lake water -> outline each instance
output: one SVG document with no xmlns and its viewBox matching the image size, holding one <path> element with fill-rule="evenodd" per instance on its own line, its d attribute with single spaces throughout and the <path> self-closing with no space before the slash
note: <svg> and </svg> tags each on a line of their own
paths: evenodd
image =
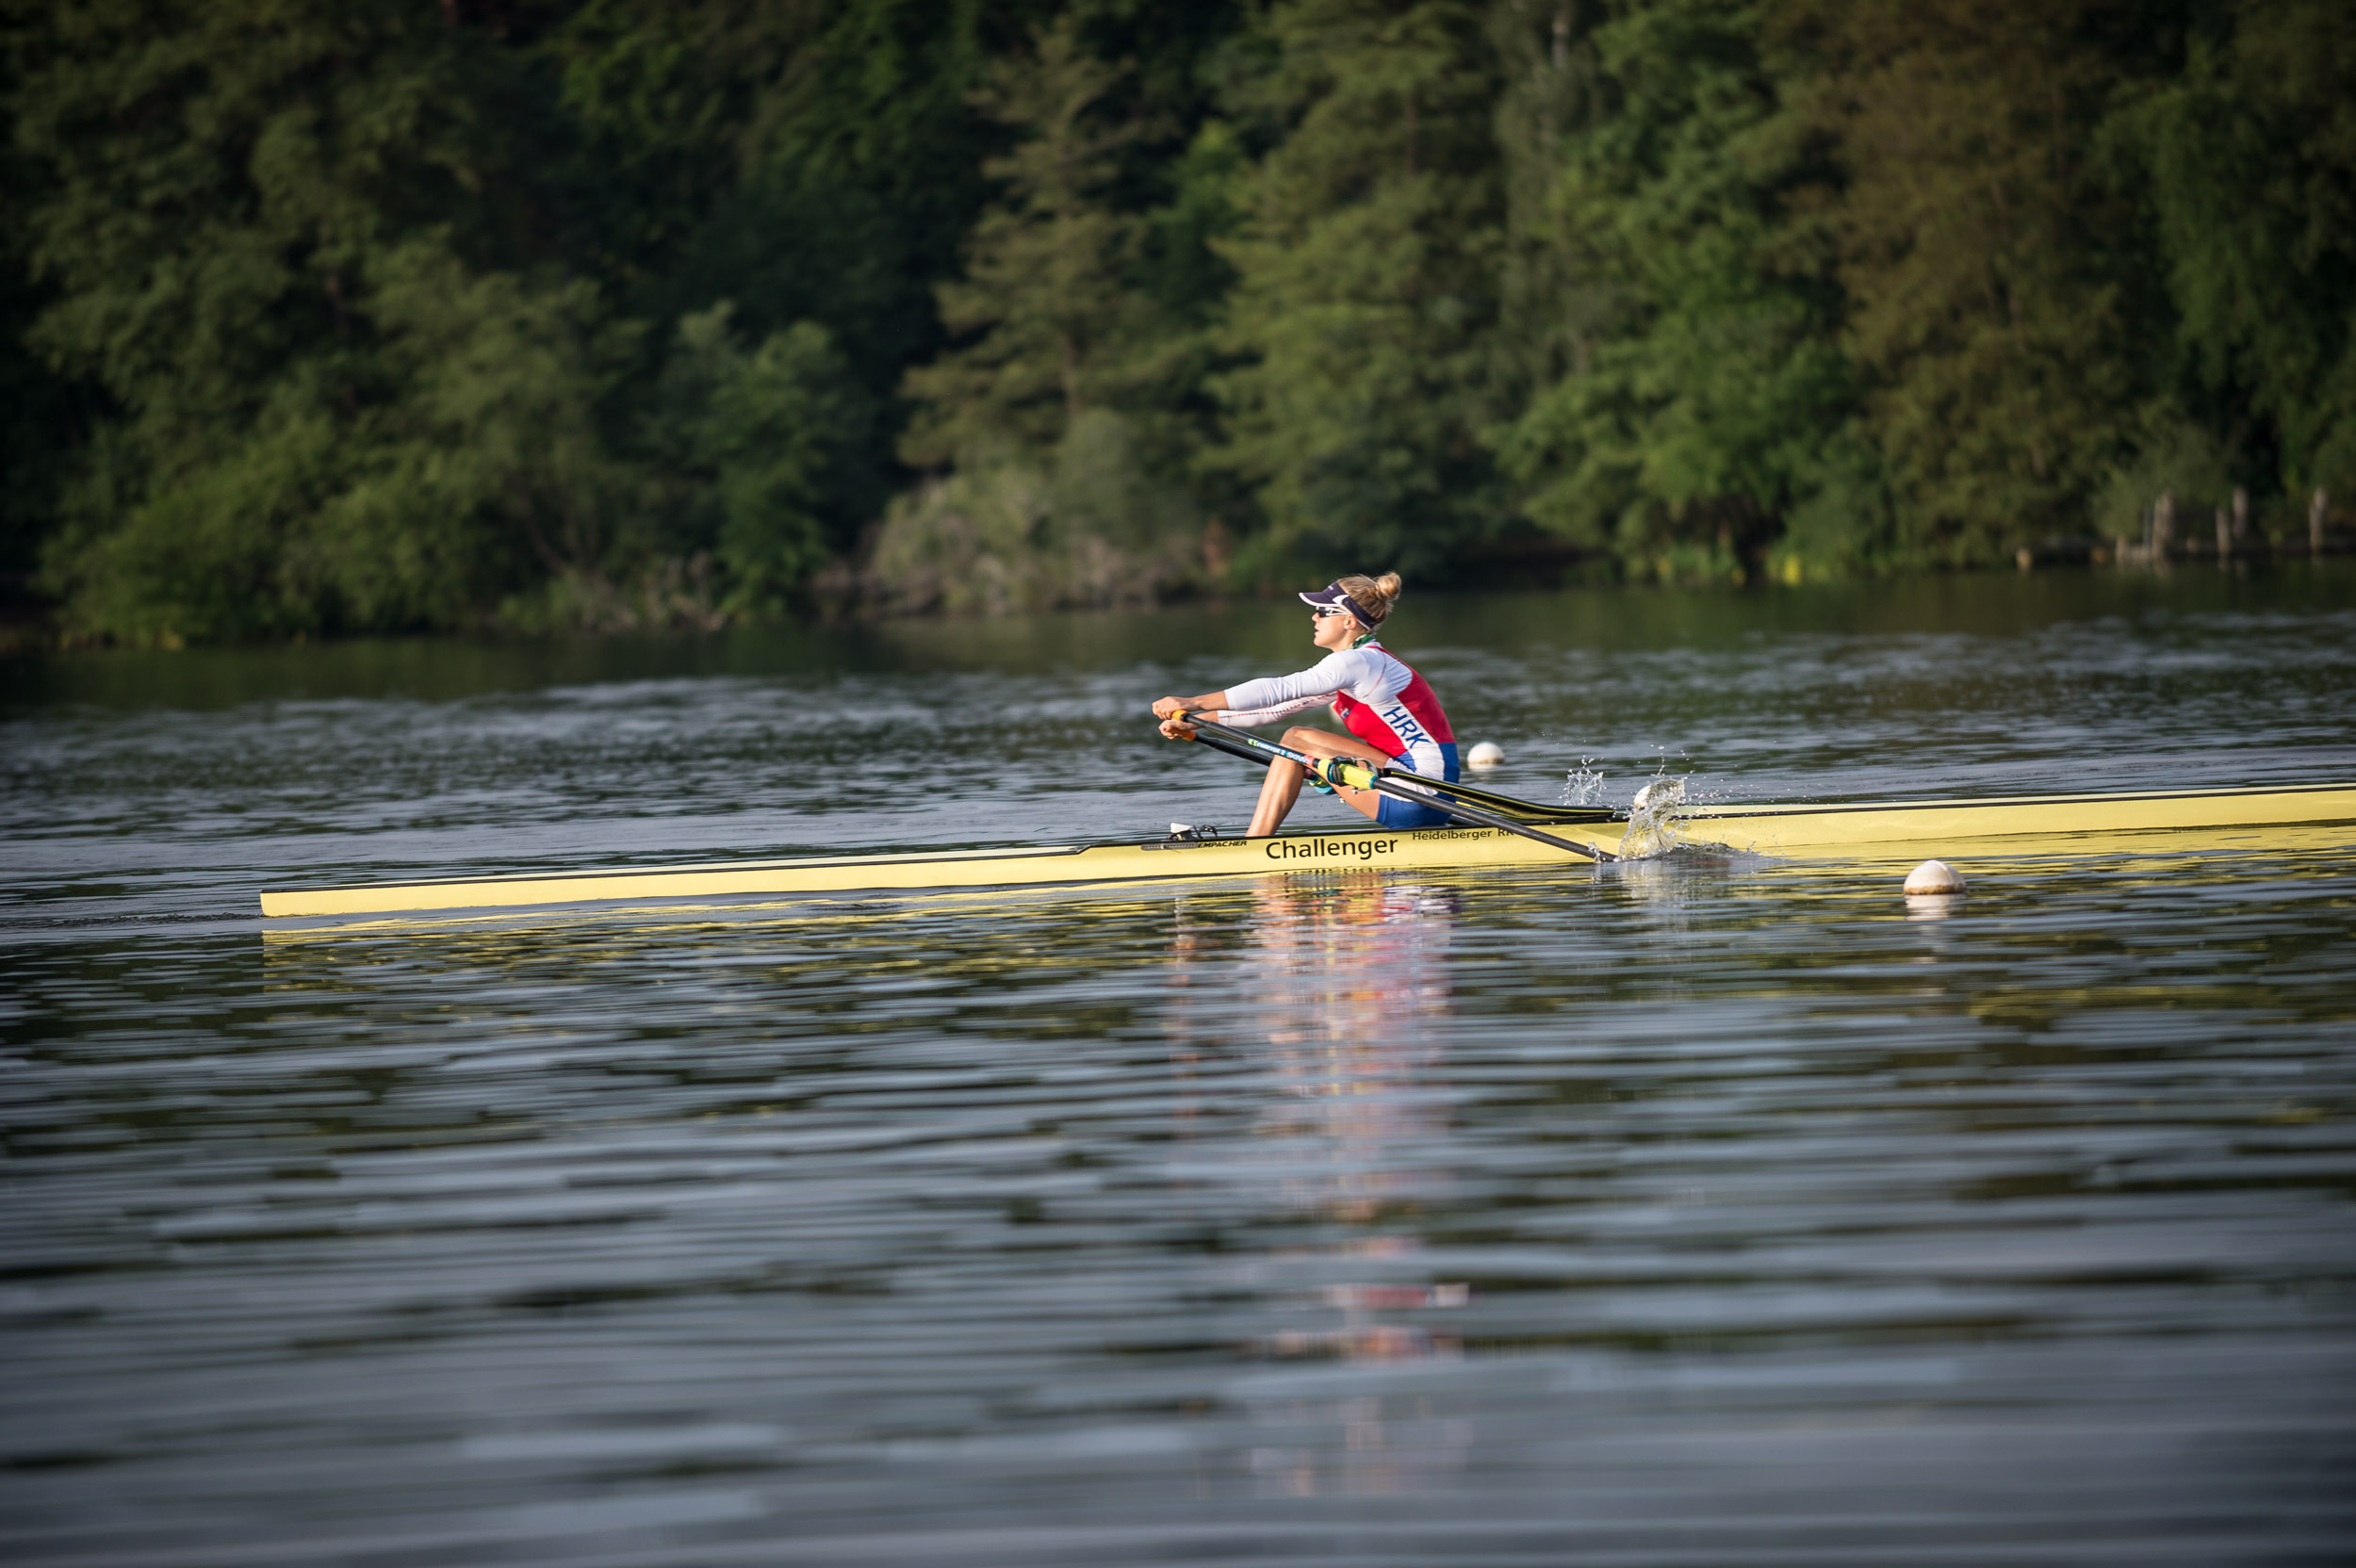
<svg viewBox="0 0 2356 1568">
<path fill-rule="evenodd" d="M 2 1131 L 0 1560 L 36 1565 L 1351 1564 L 2345 1563 L 2356 1546 L 2356 849 L 2034 859 L 1957 854 L 1972 890 L 1947 919 L 1915 918 L 1890 868 L 1692 855 L 1592 872 L 1306 875 L 1251 883 L 797 905 L 716 915 L 535 918 L 399 935 L 265 934 L 261 886 L 807 851 L 1157 836 L 1171 820 L 1241 826 L 1257 775 L 1153 736 L 1147 702 L 1309 662 L 1304 610 L 1237 608 L 532 646 L 434 643 L 64 658 L 9 665 L 0 729 Z M 2356 779 L 2356 571 L 2293 564 L 2250 576 L 2038 574 L 1807 591 L 1408 597 L 1390 644 L 1432 677 L 1464 738 L 1506 745 L 1499 788 L 1554 800 L 1583 765 L 1615 805 L 1663 768 L 1725 799 L 1980 793 Z"/>
</svg>

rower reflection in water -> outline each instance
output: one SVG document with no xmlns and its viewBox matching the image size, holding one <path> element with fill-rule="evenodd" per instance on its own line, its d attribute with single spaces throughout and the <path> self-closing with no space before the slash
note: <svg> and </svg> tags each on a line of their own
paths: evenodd
<svg viewBox="0 0 2356 1568">
<path fill-rule="evenodd" d="M 1228 904 L 1208 905 L 1208 922 L 1182 916 L 1173 959 L 1173 996 L 1248 994 L 1257 999 L 1249 1034 L 1235 1036 L 1233 1011 L 1209 1008 L 1198 1021 L 1182 1004 L 1172 1018 L 1182 1072 L 1190 1079 L 1203 1063 L 1205 1092 L 1180 1100 L 1178 1137 L 1190 1138 L 1196 1117 L 1248 1116 L 1255 1136 L 1243 1153 L 1231 1142 L 1211 1180 L 1255 1194 L 1276 1233 L 1232 1263 L 1219 1293 L 1246 1290 L 1262 1303 L 1248 1351 L 1274 1363 L 1373 1366 L 1455 1361 L 1464 1349 L 1451 1319 L 1473 1302 L 1465 1282 L 1430 1278 L 1418 1229 L 1451 1196 L 1453 1146 L 1443 1098 L 1426 1079 L 1440 1059 L 1452 1009 L 1448 960 L 1456 906 L 1452 892 L 1359 871 L 1263 885 L 1253 890 L 1240 950 L 1225 941 Z M 1254 1430 L 1238 1480 L 1258 1494 L 1376 1495 L 1410 1493 L 1464 1465 L 1473 1429 L 1461 1402 L 1421 1391 L 1352 1390 L 1319 1397 L 1316 1380 L 1279 1381 L 1249 1412 Z M 1247 1101 L 1213 1064 L 1234 1054 L 1256 1064 L 1263 1093 Z M 1231 1480 L 1206 1472 L 1199 1479 L 1208 1495 Z"/>
<path fill-rule="evenodd" d="M 1184 740 L 1195 733 L 1180 715 L 1194 713 L 1238 728 L 1266 725 L 1328 702 L 1350 733 L 1345 737 L 1309 727 L 1293 727 L 1283 736 L 1284 744 L 1320 759 L 1345 758 L 1402 769 L 1448 783 L 1459 779 L 1458 751 L 1448 718 L 1427 681 L 1379 644 L 1375 634 L 1399 597 L 1402 580 L 1394 572 L 1377 579 L 1351 575 L 1300 597 L 1314 608 L 1313 643 L 1329 653 L 1318 664 L 1294 675 L 1251 680 L 1223 692 L 1190 697 L 1166 696 L 1153 705 L 1166 737 Z M 1319 780 L 1359 812 L 1388 828 L 1441 826 L 1451 820 L 1446 812 L 1373 791 Z M 1296 802 L 1309 771 L 1297 761 L 1271 760 L 1247 837 L 1274 834 Z"/>
</svg>

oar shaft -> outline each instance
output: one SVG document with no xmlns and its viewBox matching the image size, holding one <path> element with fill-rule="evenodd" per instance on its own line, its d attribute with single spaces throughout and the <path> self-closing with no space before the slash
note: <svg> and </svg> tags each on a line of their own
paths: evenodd
<svg viewBox="0 0 2356 1568">
<path fill-rule="evenodd" d="M 1389 769 L 1401 777 L 1411 777 L 1417 786 L 1477 808 L 1531 821 L 1552 824 L 1565 822 L 1609 822 L 1614 818 L 1610 808 L 1548 806 L 1506 795 L 1457 781 L 1440 780 Z M 1187 721 L 1200 731 L 1196 739 L 1231 755 L 1265 764 L 1276 757 L 1301 761 L 1301 754 L 1276 743 L 1203 719 L 1191 718 Z"/>
<path fill-rule="evenodd" d="M 1410 776 L 1353 759 L 1321 759 L 1193 714 L 1180 714 L 1179 718 L 1222 750 L 1265 761 L 1281 759 L 1300 765 L 1318 776 L 1352 788 L 1367 788 L 1396 799 L 1435 809 L 1460 820 L 1521 836 L 1598 861 L 1615 860 L 1619 858 L 1595 846 L 1561 839 L 1495 812 L 1398 781 Z"/>
<path fill-rule="evenodd" d="M 1222 736 L 1204 733 L 1195 737 L 1203 743 L 1239 759 L 1266 766 L 1275 759 L 1247 745 L 1238 743 Z"/>
<path fill-rule="evenodd" d="M 1525 837 L 1598 861 L 1612 860 L 1618 858 L 1593 845 L 1580 843 L 1551 835 L 1503 815 L 1405 787 L 1377 772 L 1370 787 L 1391 797 L 1432 808 L 1464 821 Z"/>
</svg>

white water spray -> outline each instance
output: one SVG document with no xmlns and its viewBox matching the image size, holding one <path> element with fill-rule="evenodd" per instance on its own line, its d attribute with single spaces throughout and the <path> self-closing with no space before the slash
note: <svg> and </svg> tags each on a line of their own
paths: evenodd
<svg viewBox="0 0 2356 1568">
<path fill-rule="evenodd" d="M 1647 858 L 1669 854 L 1682 843 L 1677 812 L 1686 803 L 1686 776 L 1670 776 L 1662 773 L 1639 790 L 1631 805 L 1629 824 L 1619 851 L 1624 858 Z"/>
<path fill-rule="evenodd" d="M 1580 763 L 1567 773 L 1561 804 L 1573 807 L 1587 807 L 1596 805 L 1603 797 L 1607 776 L 1594 765 L 1595 759 L 1582 757 Z"/>
</svg>

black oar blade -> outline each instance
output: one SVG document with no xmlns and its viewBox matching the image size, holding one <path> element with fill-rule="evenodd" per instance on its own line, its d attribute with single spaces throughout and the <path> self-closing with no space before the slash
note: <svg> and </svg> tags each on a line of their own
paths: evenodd
<svg viewBox="0 0 2356 1568">
<path fill-rule="evenodd" d="M 1537 822 L 1584 822 L 1602 823 L 1615 820 L 1617 814 L 1610 808 L 1595 807 L 1551 806 L 1524 800 L 1455 781 L 1423 780 L 1430 787 L 1480 808 Z"/>
</svg>

